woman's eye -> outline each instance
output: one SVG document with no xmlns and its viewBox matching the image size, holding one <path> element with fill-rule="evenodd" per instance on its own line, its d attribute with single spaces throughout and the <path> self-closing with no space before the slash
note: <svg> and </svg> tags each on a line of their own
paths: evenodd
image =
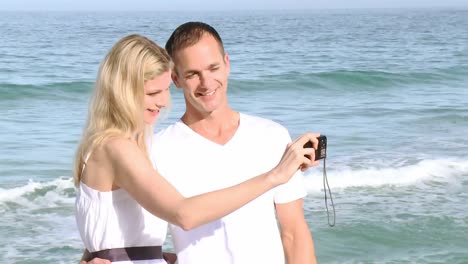
<svg viewBox="0 0 468 264">
<path fill-rule="evenodd" d="M 157 92 L 148 93 L 147 95 L 151 96 L 159 94 L 161 91 L 155 91 Z"/>
</svg>

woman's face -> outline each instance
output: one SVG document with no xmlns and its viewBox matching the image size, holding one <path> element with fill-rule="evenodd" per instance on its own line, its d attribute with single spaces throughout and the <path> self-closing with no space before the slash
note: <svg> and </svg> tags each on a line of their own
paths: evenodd
<svg viewBox="0 0 468 264">
<path fill-rule="evenodd" d="M 162 108 L 166 107 L 170 99 L 170 93 L 169 89 L 171 81 L 171 70 L 165 72 L 151 80 L 146 81 L 144 85 L 144 93 L 145 91 L 144 100 L 144 104 L 145 108 L 144 115 L 144 119 L 145 123 L 150 125 L 154 124 Z"/>
</svg>

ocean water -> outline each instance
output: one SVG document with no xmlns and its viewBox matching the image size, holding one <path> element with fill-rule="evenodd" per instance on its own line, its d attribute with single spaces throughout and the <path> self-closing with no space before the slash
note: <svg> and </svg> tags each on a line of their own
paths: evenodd
<svg viewBox="0 0 468 264">
<path fill-rule="evenodd" d="M 276 120 L 288 128 L 293 138 L 306 131 L 319 131 L 328 137 L 327 175 L 335 203 L 336 227 L 328 227 L 324 201 L 321 167 L 306 171 L 307 196 L 304 207 L 307 220 L 313 235 L 318 263 L 468 263 L 468 10 L 444 9 L 383 9 L 379 10 L 329 10 L 277 12 L 269 11 L 174 13 L 143 12 L 137 13 L 28 13 L 4 12 L 0 14 L 0 263 L 78 263 L 83 247 L 74 221 L 73 208 L 75 192 L 71 179 L 72 158 L 86 117 L 88 100 L 100 61 L 116 40 L 130 33 L 143 34 L 163 45 L 175 27 L 188 20 L 206 21 L 219 30 L 230 58 L 232 70 L 229 85 L 230 105 L 239 111 Z M 185 109 L 181 92 L 172 87 L 173 105 L 168 117 L 155 128 L 159 129 L 178 119 Z"/>
</svg>

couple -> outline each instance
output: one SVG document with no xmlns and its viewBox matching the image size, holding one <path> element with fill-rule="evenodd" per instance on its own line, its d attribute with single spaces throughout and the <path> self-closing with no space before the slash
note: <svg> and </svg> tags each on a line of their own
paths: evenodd
<svg viewBox="0 0 468 264">
<path fill-rule="evenodd" d="M 236 112 L 228 106 L 227 89 L 230 64 L 221 39 L 215 29 L 205 23 L 189 22 L 178 27 L 167 41 L 165 50 L 146 38 L 138 35 L 127 36 L 116 43 L 101 64 L 86 126 L 76 155 L 74 176 L 78 191 L 75 208 L 78 228 L 86 249 L 81 263 L 136 263 L 144 264 L 173 263 L 174 255 L 162 253 L 161 248 L 166 237 L 167 221 L 169 224 L 179 264 L 194 263 L 315 263 L 314 245 L 302 209 L 305 192 L 300 171 L 319 164 L 314 160 L 314 149 L 302 147 L 310 140 L 316 149 L 318 134 L 306 133 L 292 143 L 287 129 L 272 121 Z M 160 111 L 170 100 L 169 88 L 171 81 L 185 94 L 186 111 L 180 120 L 152 137 L 152 127 Z"/>
</svg>

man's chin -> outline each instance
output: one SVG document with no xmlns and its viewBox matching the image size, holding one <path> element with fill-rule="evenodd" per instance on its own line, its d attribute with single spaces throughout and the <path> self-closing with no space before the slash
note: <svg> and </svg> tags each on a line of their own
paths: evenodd
<svg viewBox="0 0 468 264">
<path fill-rule="evenodd" d="M 199 108 L 201 111 L 202 112 L 206 114 L 211 114 L 219 109 L 219 105 L 217 104 L 201 104 Z"/>
</svg>

